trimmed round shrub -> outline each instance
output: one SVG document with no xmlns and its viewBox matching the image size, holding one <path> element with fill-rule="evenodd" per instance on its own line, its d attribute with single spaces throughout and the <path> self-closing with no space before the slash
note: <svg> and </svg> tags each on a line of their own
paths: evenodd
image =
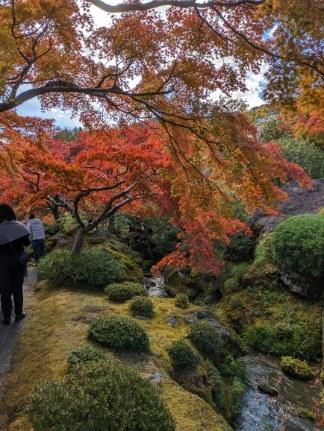
<svg viewBox="0 0 324 431">
<path fill-rule="evenodd" d="M 130 305 L 130 309 L 131 313 L 135 316 L 140 316 L 144 317 L 151 318 L 154 316 L 154 308 L 153 303 L 151 299 L 146 297 L 135 297 L 132 301 Z"/>
<path fill-rule="evenodd" d="M 189 300 L 187 295 L 183 293 L 178 293 L 175 298 L 175 305 L 179 308 L 180 308 L 184 309 L 189 308 L 190 304 Z"/>
<path fill-rule="evenodd" d="M 113 283 L 109 285 L 105 288 L 105 293 L 107 293 L 110 300 L 114 302 L 121 303 L 126 301 L 136 296 L 143 296 L 147 295 L 147 291 L 144 285 L 139 283 L 131 282 L 124 282 L 122 283 Z"/>
<path fill-rule="evenodd" d="M 78 367 L 86 363 L 91 362 L 96 362 L 101 361 L 107 359 L 107 356 L 102 352 L 92 347 L 88 346 L 83 346 L 73 351 L 72 351 L 67 360 L 68 364 L 70 370 L 78 369 Z"/>
<path fill-rule="evenodd" d="M 166 405 L 161 399 L 156 388 L 148 381 L 140 377 L 137 373 L 113 359 L 96 363 L 92 362 L 81 366 L 76 373 L 69 374 L 62 380 L 45 382 L 37 386 L 32 393 L 27 411 L 34 431 L 164 431 L 175 431 L 174 422 Z"/>
<path fill-rule="evenodd" d="M 281 268 L 287 271 L 291 271 L 306 277 L 311 277 L 318 280 L 324 279 L 324 216 L 320 214 L 304 214 L 289 218 L 278 225 L 273 233 L 272 242 L 272 249 L 274 258 Z"/>
<path fill-rule="evenodd" d="M 123 265 L 109 253 L 101 250 L 85 250 L 76 255 L 71 255 L 70 250 L 55 250 L 40 260 L 38 267 L 38 274 L 41 279 L 48 279 L 53 285 L 78 285 L 82 284 L 97 287 L 101 287 L 118 279 L 123 269 Z"/>
<path fill-rule="evenodd" d="M 314 374 L 312 368 L 308 365 L 306 361 L 302 361 L 298 359 L 288 356 L 286 356 L 281 358 L 281 365 L 280 363 L 281 368 L 286 374 L 301 380 L 308 380 L 313 378 Z"/>
<path fill-rule="evenodd" d="M 240 285 L 238 280 L 235 278 L 230 278 L 226 280 L 225 281 L 223 287 L 225 292 L 233 292 L 239 289 Z"/>
<path fill-rule="evenodd" d="M 198 365 L 199 359 L 198 355 L 197 355 L 189 344 L 182 340 L 174 342 L 168 351 L 168 353 L 171 359 L 173 367 L 176 371 L 185 370 L 187 371 L 196 369 L 197 365 Z"/>
<path fill-rule="evenodd" d="M 136 351 L 147 351 L 149 348 L 149 339 L 144 329 L 134 320 L 125 316 L 111 316 L 109 317 L 101 317 L 92 322 L 89 331 L 90 338 L 112 349 L 119 351 L 125 350 Z"/>
<path fill-rule="evenodd" d="M 207 322 L 203 321 L 194 324 L 191 328 L 189 335 L 189 337 L 192 342 L 199 351 L 208 357 L 212 359 L 219 356 L 222 350 L 222 342 L 221 338 L 215 328 Z"/>
</svg>

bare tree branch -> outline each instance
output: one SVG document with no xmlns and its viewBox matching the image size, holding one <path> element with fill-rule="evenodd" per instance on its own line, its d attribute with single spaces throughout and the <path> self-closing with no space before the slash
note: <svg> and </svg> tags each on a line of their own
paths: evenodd
<svg viewBox="0 0 324 431">
<path fill-rule="evenodd" d="M 204 8 L 209 8 L 213 6 L 224 7 L 230 8 L 245 5 L 250 5 L 257 6 L 265 3 L 265 0 L 248 0 L 226 1 L 209 0 L 205 2 L 200 3 L 195 0 L 152 0 L 146 3 L 132 3 L 120 3 L 116 5 L 111 5 L 101 0 L 89 0 L 90 3 L 104 11 L 110 13 L 118 13 L 134 11 L 142 11 L 149 10 L 157 8 L 164 6 L 171 6 L 181 8 L 189 8 L 193 7 Z"/>
</svg>

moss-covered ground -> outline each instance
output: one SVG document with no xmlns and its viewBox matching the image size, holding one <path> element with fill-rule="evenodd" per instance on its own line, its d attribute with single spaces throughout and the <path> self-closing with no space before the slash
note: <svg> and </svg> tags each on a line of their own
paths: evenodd
<svg viewBox="0 0 324 431">
<path fill-rule="evenodd" d="M 82 290 L 52 289 L 47 286 L 45 281 L 40 283 L 40 290 L 29 292 L 27 312 L 29 316 L 23 329 L 14 354 L 13 365 L 8 377 L 8 382 L 5 398 L 0 407 L 0 416 L 7 419 L 9 431 L 27 431 L 31 430 L 24 412 L 29 393 L 36 384 L 44 379 L 62 376 L 67 372 L 66 359 L 72 350 L 89 342 L 88 337 L 88 323 L 99 315 L 122 314 L 130 316 L 129 303 L 115 304 L 108 302 L 105 294 Z M 177 431 L 223 431 L 231 430 L 221 415 L 216 412 L 210 405 L 198 396 L 187 391 L 170 378 L 168 373 L 171 369 L 167 349 L 174 340 L 184 337 L 188 332 L 189 324 L 186 320 L 197 307 L 193 306 L 186 310 L 179 309 L 174 304 L 174 298 L 154 298 L 155 314 L 153 319 L 140 321 L 150 337 L 151 353 L 144 355 L 121 355 L 120 358 L 138 369 L 141 374 L 148 377 L 157 372 L 163 377 L 160 383 L 161 395 L 166 401 L 175 420 Z M 166 318 L 177 316 L 177 324 L 174 328 L 167 323 Z"/>
</svg>

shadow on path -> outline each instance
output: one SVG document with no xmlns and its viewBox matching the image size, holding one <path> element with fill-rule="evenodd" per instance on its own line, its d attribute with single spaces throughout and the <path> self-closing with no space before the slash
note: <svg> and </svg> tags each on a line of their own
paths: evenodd
<svg viewBox="0 0 324 431">
<path fill-rule="evenodd" d="M 9 326 L 7 327 L 0 324 L 0 403 L 3 396 L 5 385 L 5 377 L 10 368 L 11 364 L 12 357 L 15 345 L 21 329 L 24 324 L 24 320 L 18 323 L 14 322 Z M 37 275 L 36 268 L 32 267 L 28 269 L 28 275 L 24 283 L 24 291 L 34 286 L 37 280 Z M 0 320 L 2 320 L 2 313 L 0 310 Z"/>
</svg>

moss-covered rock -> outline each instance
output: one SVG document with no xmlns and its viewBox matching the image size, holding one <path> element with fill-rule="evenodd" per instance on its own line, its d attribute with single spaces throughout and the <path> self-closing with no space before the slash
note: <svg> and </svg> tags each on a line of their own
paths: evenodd
<svg viewBox="0 0 324 431">
<path fill-rule="evenodd" d="M 281 357 L 281 361 L 280 365 L 282 370 L 287 374 L 293 377 L 297 378 L 301 380 L 309 380 L 313 378 L 314 377 L 314 373 L 312 369 L 307 363 L 306 361 L 302 361 L 298 359 L 289 356 Z"/>
</svg>

